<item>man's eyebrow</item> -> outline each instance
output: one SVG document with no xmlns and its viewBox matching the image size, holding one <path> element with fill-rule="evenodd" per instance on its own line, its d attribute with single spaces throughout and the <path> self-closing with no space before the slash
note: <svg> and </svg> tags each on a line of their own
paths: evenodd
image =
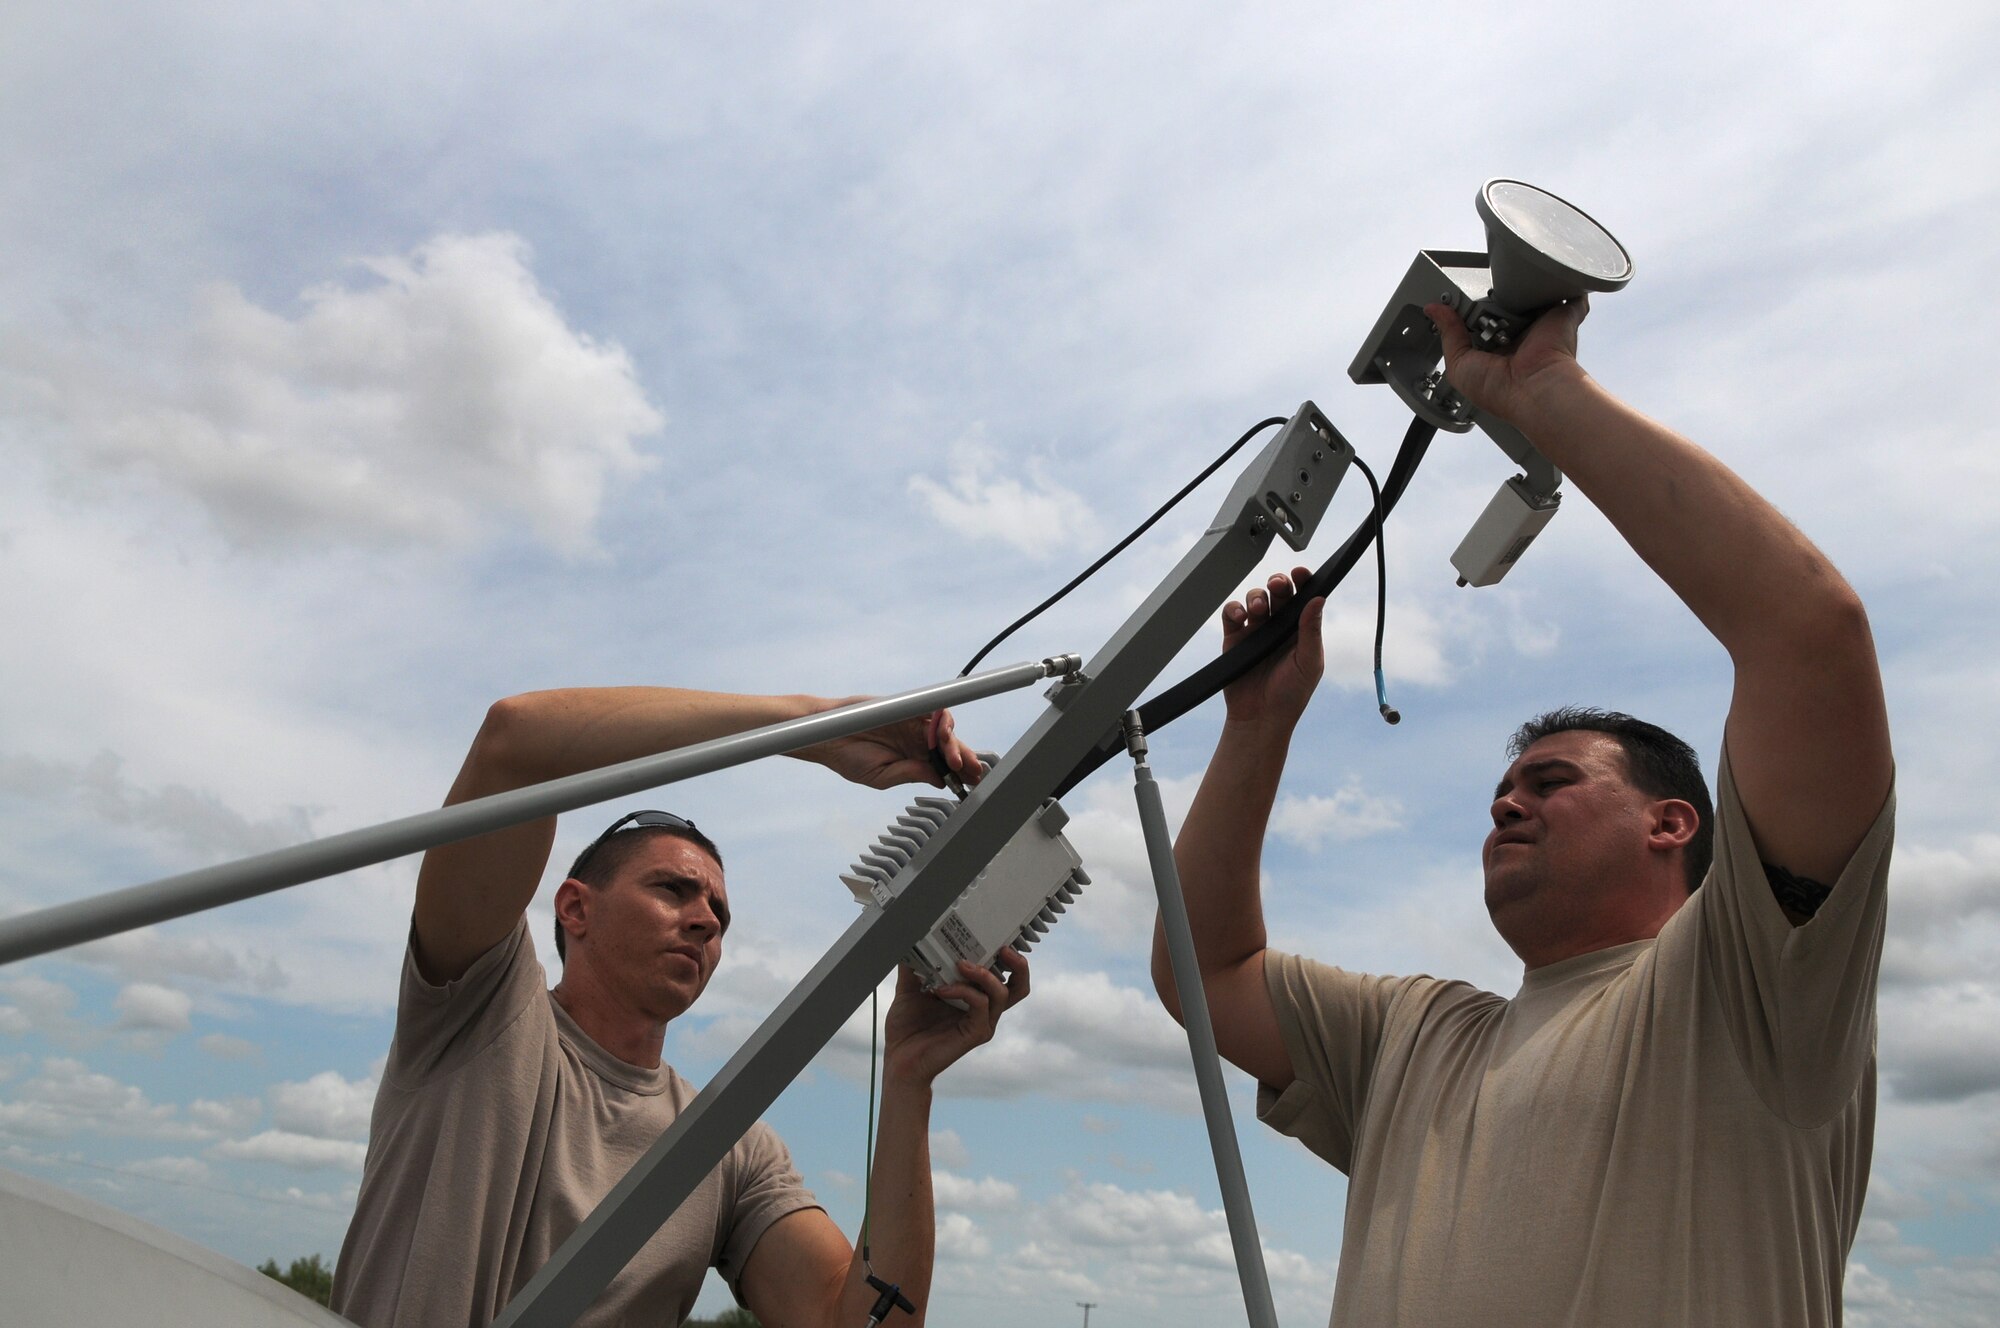
<svg viewBox="0 0 2000 1328">
<path fill-rule="evenodd" d="M 1518 772 L 1526 778 L 1555 767 L 1563 767 L 1580 772 L 1582 767 L 1575 762 L 1566 758 L 1550 757 L 1528 763 L 1519 767 Z M 1504 796 L 1514 786 L 1511 777 L 1504 776 L 1496 786 L 1494 794 L 1495 801 Z"/>
<path fill-rule="evenodd" d="M 695 874 L 665 868 L 644 874 L 640 879 L 640 885 L 654 886 L 669 885 L 683 889 L 690 889 L 698 892 L 706 891 L 707 885 L 703 878 Z M 730 921 L 730 912 L 727 902 L 719 892 L 708 892 L 707 898 L 722 928 L 726 930 Z"/>
</svg>

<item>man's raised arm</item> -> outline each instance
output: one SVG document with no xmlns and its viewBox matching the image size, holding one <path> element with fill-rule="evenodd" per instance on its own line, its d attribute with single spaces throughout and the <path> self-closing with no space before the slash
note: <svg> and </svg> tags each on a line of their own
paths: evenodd
<svg viewBox="0 0 2000 1328">
<path fill-rule="evenodd" d="M 1314 600 L 1302 612 L 1296 641 L 1226 688 L 1227 715 L 1222 735 L 1176 843 L 1175 851 L 1220 1054 L 1267 1085 L 1282 1090 L 1296 1077 L 1264 979 L 1265 928 L 1260 893 L 1260 862 L 1267 820 L 1273 807 L 1293 731 L 1323 671 L 1322 600 Z M 1312 573 L 1299 567 L 1290 579 L 1280 575 L 1223 610 L 1225 650 L 1283 606 Z M 1161 925 L 1156 920 L 1151 971 L 1158 996 L 1177 1020 L 1182 1017 Z"/>
<path fill-rule="evenodd" d="M 824 711 L 849 702 L 809 696 L 754 696 L 649 687 L 548 690 L 508 698 L 492 705 L 445 802 L 450 805 Z M 413 922 L 417 956 L 426 977 L 439 983 L 457 978 L 480 956 L 510 933 L 534 896 L 554 842 L 557 819 L 546 817 L 432 850 L 423 856 Z M 937 782 L 928 762 L 927 720 L 916 719 L 817 745 L 793 755 L 819 762 L 852 781 L 883 788 L 906 782 Z M 948 729 L 941 746 L 952 768 L 976 780 L 979 763 Z"/>
<path fill-rule="evenodd" d="M 1715 457 L 1609 395 L 1575 361 L 1576 330 L 1588 305 L 1579 300 L 1544 314 L 1509 358 L 1472 350 L 1460 319 L 1440 304 L 1426 309 L 1443 336 L 1450 383 L 1475 405 L 1513 423 L 1571 479 L 1729 652 L 1736 674 L 1725 742 L 1738 793 L 1764 861 L 1816 882 L 1834 883 L 1881 810 L 1892 780 L 1892 758 L 1879 670 L 1867 619 L 1857 595 L 1822 553 L 1790 522 Z"/>
</svg>

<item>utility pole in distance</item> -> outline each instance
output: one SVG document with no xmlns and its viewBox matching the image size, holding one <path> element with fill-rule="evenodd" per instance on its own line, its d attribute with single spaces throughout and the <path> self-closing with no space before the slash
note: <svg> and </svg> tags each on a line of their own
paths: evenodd
<svg viewBox="0 0 2000 1328">
<path fill-rule="evenodd" d="M 1083 1328 L 1088 1328 L 1090 1311 L 1093 1308 L 1099 1303 L 1096 1302 L 1074 1302 L 1084 1310 Z"/>
</svg>

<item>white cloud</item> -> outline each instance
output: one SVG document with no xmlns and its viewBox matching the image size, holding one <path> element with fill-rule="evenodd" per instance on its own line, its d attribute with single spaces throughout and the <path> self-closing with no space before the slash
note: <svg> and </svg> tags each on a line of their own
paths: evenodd
<svg viewBox="0 0 2000 1328">
<path fill-rule="evenodd" d="M 1050 479 L 1040 461 L 995 459 L 987 450 L 968 446 L 959 450 L 947 485 L 925 476 L 912 476 L 907 484 L 931 518 L 947 528 L 954 540 L 994 539 L 1039 559 L 1095 540 L 1099 525 L 1084 498 Z M 1026 481 L 1014 476 L 1024 472 Z"/>
<path fill-rule="evenodd" d="M 1192 1072 L 1184 1034 L 1148 991 L 1118 985 L 1102 972 L 1075 974 L 1056 972 L 1037 979 L 1031 998 L 1007 1015 L 993 1041 L 940 1076 L 936 1086 L 942 1096 L 1012 1098 L 1043 1094 L 1068 1100 L 1148 1103 L 1170 1109 L 1191 1110 L 1195 1101 Z"/>
<path fill-rule="evenodd" d="M 929 1134 L 929 1148 L 934 1165 L 950 1169 L 961 1170 L 971 1165 L 971 1159 L 969 1151 L 956 1131 L 950 1129 L 932 1130 Z"/>
<path fill-rule="evenodd" d="M 275 959 L 268 955 L 256 955 L 206 936 L 163 933 L 151 926 L 100 939 L 64 952 L 68 958 L 110 970 L 121 977 L 158 983 L 181 976 L 215 983 L 238 984 L 266 994 L 286 986 L 285 974 Z"/>
<path fill-rule="evenodd" d="M 203 1052 L 220 1060 L 254 1060 L 262 1053 L 257 1044 L 249 1040 L 223 1033 L 208 1033 L 199 1038 L 196 1044 Z"/>
<path fill-rule="evenodd" d="M 1237 1293 L 1236 1265 L 1224 1212 L 1205 1208 L 1184 1192 L 1159 1189 L 1135 1190 L 1108 1183 L 1073 1183 L 1041 1207 L 1043 1237 L 1022 1244 L 1011 1261 L 1042 1275 L 1062 1278 L 1073 1290 L 1140 1303 L 1231 1296 Z M 1288 1311 L 1312 1305 L 1322 1314 L 1331 1294 L 1332 1269 L 1292 1250 L 1266 1244 L 1262 1252 L 1273 1290 Z"/>
<path fill-rule="evenodd" d="M 990 1176 L 975 1180 L 949 1171 L 934 1169 L 932 1178 L 936 1206 L 940 1209 L 981 1211 L 1003 1211 L 1015 1208 L 1020 1203 L 1020 1191 L 1016 1185 Z"/>
<path fill-rule="evenodd" d="M 19 1033 L 35 1032 L 59 1038 L 74 1038 L 82 1032 L 84 1026 L 73 1013 L 78 999 L 75 992 L 64 984 L 32 973 L 0 979 L 0 994 L 9 1000 L 11 1014 L 7 1021 L 8 1031 Z"/>
<path fill-rule="evenodd" d="M 1882 1074 L 1899 1098 L 1908 1101 L 1948 1101 L 2000 1090 L 2000 986 L 1985 982 L 1963 982 L 1886 994 L 1880 1004 Z"/>
<path fill-rule="evenodd" d="M 256 1098 L 237 1097 L 226 1100 L 198 1099 L 188 1105 L 188 1115 L 196 1122 L 219 1133 L 235 1134 L 247 1129 L 256 1122 L 262 1113 L 262 1103 Z"/>
<path fill-rule="evenodd" d="M 1358 775 L 1350 777 L 1332 796 L 1281 794 L 1272 812 L 1268 833 L 1299 847 L 1316 851 L 1325 841 L 1346 842 L 1401 827 L 1401 806 L 1395 799 L 1365 793 Z"/>
<path fill-rule="evenodd" d="M 627 353 L 572 329 L 530 272 L 528 247 L 517 235 L 439 235 L 408 254 L 358 260 L 371 281 L 357 286 L 319 284 L 302 292 L 297 317 L 262 308 L 230 284 L 206 289 L 186 343 L 161 350 L 169 373 L 140 374 L 104 350 L 31 367 L 39 397 L 66 430 L 76 462 L 114 470 L 137 469 L 195 497 L 229 538 L 251 547 L 326 541 L 463 544 L 501 522 L 521 522 L 552 548 L 573 556 L 596 552 L 594 526 L 606 482 L 650 466 L 634 444 L 663 423 L 637 383 Z"/>
<path fill-rule="evenodd" d="M 191 1027 L 192 998 L 183 992 L 150 983 L 136 983 L 124 987 L 113 1000 L 119 1016 L 116 1028 L 170 1034 L 185 1032 Z"/>
<path fill-rule="evenodd" d="M 123 776 L 121 757 L 105 750 L 81 765 L 50 761 L 17 754 L 0 756 L 0 792 L 43 801 L 64 798 L 77 802 L 103 822 L 114 825 L 133 825 L 168 835 L 204 857 L 226 858 L 247 856 L 296 843 L 312 836 L 307 811 L 298 807 L 279 817 L 253 823 L 212 794 L 172 783 L 154 790 L 137 787 Z"/>
<path fill-rule="evenodd" d="M 940 1215 L 936 1223 L 936 1256 L 941 1260 L 952 1262 L 985 1261 L 992 1253 L 992 1243 L 971 1218 L 960 1212 L 948 1212 Z"/>
<path fill-rule="evenodd" d="M 190 1184 L 205 1184 L 210 1179 L 210 1170 L 206 1163 L 197 1158 L 178 1156 L 160 1156 L 126 1164 L 122 1169 L 138 1175 L 173 1183 Z"/>
<path fill-rule="evenodd" d="M 366 1144 L 310 1136 L 275 1129 L 267 1130 L 243 1140 L 229 1140 L 218 1143 L 209 1152 L 216 1158 L 270 1163 L 300 1170 L 312 1170 L 336 1168 L 359 1172 L 365 1160 Z"/>
<path fill-rule="evenodd" d="M 1964 1256 L 1886 1277 L 1858 1259 L 1849 1263 L 1845 1290 L 1846 1320 L 1857 1328 L 1985 1328 L 1993 1322 L 1994 1306 L 2000 1303 L 2000 1247 L 1979 1256 Z"/>
<path fill-rule="evenodd" d="M 351 1081 L 329 1069 L 301 1082 L 280 1082 L 267 1089 L 273 1120 L 279 1131 L 322 1138 L 365 1141 L 378 1083 L 374 1078 Z"/>
<path fill-rule="evenodd" d="M 1059 956 L 1065 950 L 1063 929 L 1072 926 L 1108 939 L 1135 953 L 1149 945 L 1157 909 L 1157 898 L 1129 775 L 1120 779 L 1099 779 L 1069 797 L 1070 822 L 1064 832 L 1081 856 L 1091 880 L 1063 920 L 1037 948 Z M 1197 775 L 1157 779 L 1170 834 L 1177 834 L 1201 778 Z"/>
<path fill-rule="evenodd" d="M 1928 1262 L 1936 1257 L 1931 1250 L 1907 1243 L 1894 1222 L 1882 1216 L 1864 1215 L 1857 1231 L 1855 1248 L 1873 1259 L 1879 1259 L 1887 1263 L 1907 1265 Z M 1871 1211 L 1874 1206 L 1870 1195 Z"/>
<path fill-rule="evenodd" d="M 38 1075 L 21 1083 L 13 1101 L 0 1102 L 0 1131 L 41 1138 L 62 1138 L 85 1129 L 108 1134 L 160 1138 L 202 1138 L 210 1132 L 181 1119 L 174 1105 L 152 1103 L 141 1089 L 92 1070 L 77 1059 L 46 1058 Z"/>
</svg>

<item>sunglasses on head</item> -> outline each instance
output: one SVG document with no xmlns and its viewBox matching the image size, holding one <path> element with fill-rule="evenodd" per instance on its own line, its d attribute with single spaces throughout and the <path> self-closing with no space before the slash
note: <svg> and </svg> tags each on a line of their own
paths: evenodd
<svg viewBox="0 0 2000 1328">
<path fill-rule="evenodd" d="M 686 830 L 700 833 L 694 822 L 672 813 L 654 810 L 642 810 L 626 814 L 614 822 L 586 847 L 575 860 L 569 874 L 572 878 L 581 871 L 600 847 L 617 833 L 631 828 L 665 828 Z"/>
</svg>

